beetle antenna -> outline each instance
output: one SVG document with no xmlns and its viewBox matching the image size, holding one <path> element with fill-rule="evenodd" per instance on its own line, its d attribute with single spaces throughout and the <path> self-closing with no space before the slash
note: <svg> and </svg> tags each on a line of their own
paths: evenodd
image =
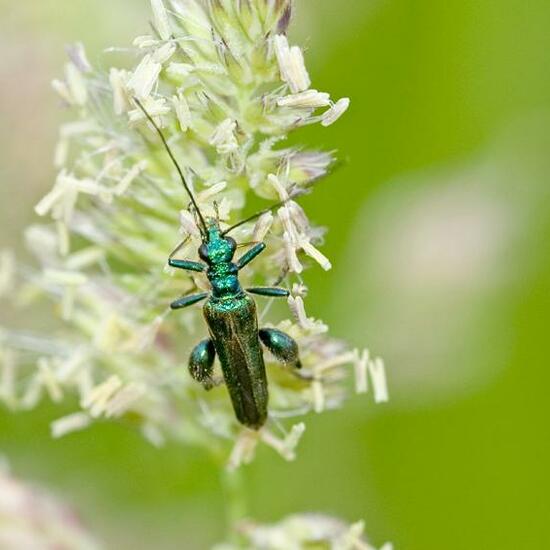
<svg viewBox="0 0 550 550">
<path fill-rule="evenodd" d="M 318 179 L 313 180 L 305 187 L 296 189 L 296 185 L 292 185 L 290 194 L 288 198 L 262 210 L 251 216 L 237 223 L 226 230 L 222 234 L 223 237 L 235 229 L 243 225 L 260 217 L 265 214 L 285 205 L 288 202 L 308 193 L 310 188 Z M 345 161 L 336 161 L 333 165 L 331 172 L 332 173 L 345 165 Z"/>
<path fill-rule="evenodd" d="M 173 153 L 162 131 L 137 97 L 133 97 L 134 100 L 147 119 L 153 126 L 160 138 L 171 160 L 176 168 L 182 183 L 186 191 L 190 198 L 194 208 L 199 218 L 203 234 L 207 236 L 207 225 L 194 196 L 186 180 L 182 170 Z"/>
<path fill-rule="evenodd" d="M 286 204 L 290 201 L 305 193 L 305 190 L 293 192 L 284 200 L 274 204 L 271 206 L 266 208 L 235 224 L 229 228 L 225 230 L 221 235 L 224 236 L 231 232 L 235 229 L 260 217 L 265 214 L 274 210 Z"/>
</svg>

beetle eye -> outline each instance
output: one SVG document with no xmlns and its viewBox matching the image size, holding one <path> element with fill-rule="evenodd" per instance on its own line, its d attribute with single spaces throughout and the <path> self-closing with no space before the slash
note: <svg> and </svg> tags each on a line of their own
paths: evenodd
<svg viewBox="0 0 550 550">
<path fill-rule="evenodd" d="M 208 249 L 206 245 L 204 244 L 202 244 L 199 249 L 199 254 L 200 258 L 204 261 L 207 261 L 208 259 Z"/>
<path fill-rule="evenodd" d="M 232 251 L 235 252 L 237 248 L 237 244 L 235 240 L 231 237 L 225 237 L 226 241 L 227 242 L 228 242 L 230 246 Z"/>
</svg>

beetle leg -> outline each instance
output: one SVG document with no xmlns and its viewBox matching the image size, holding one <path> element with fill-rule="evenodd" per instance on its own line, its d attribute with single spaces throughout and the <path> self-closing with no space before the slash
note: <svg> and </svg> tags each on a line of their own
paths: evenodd
<svg viewBox="0 0 550 550">
<path fill-rule="evenodd" d="M 254 294 L 267 297 L 288 297 L 290 293 L 285 289 L 277 287 L 254 287 L 252 288 L 247 288 L 247 292 Z"/>
<path fill-rule="evenodd" d="M 173 250 L 169 256 L 168 260 L 168 264 L 172 267 L 185 270 L 197 272 L 205 272 L 206 267 L 203 263 L 187 260 L 182 260 L 174 259 L 174 257 L 186 244 L 190 240 L 190 236 L 189 236 L 179 243 L 177 247 Z"/>
<path fill-rule="evenodd" d="M 289 336 L 283 332 L 276 329 L 269 328 L 259 329 L 259 336 L 261 341 L 276 358 L 282 363 L 291 365 L 296 368 L 301 368 L 301 363 L 299 357 L 299 352 L 297 343 Z"/>
<path fill-rule="evenodd" d="M 193 379 L 201 383 L 206 390 L 212 389 L 216 384 L 212 377 L 214 360 L 216 355 L 215 348 L 211 339 L 205 339 L 198 344 L 192 351 L 189 360 L 189 371 Z"/>
<path fill-rule="evenodd" d="M 182 240 L 170 254 L 168 259 L 172 259 L 187 243 L 190 239 L 192 235 L 188 235 L 184 240 Z"/>
<path fill-rule="evenodd" d="M 203 300 L 208 297 L 209 293 L 204 293 L 196 294 L 185 296 L 171 303 L 170 307 L 172 310 L 176 310 L 185 308 L 195 304 Z"/>
<path fill-rule="evenodd" d="M 242 256 L 241 256 L 237 262 L 237 266 L 239 270 L 243 268 L 256 258 L 260 254 L 264 251 L 266 247 L 266 243 L 258 243 L 248 251 Z"/>
<path fill-rule="evenodd" d="M 287 276 L 289 272 L 289 267 L 285 266 L 282 270 L 278 278 L 273 282 L 273 286 L 278 286 L 284 281 Z"/>
<path fill-rule="evenodd" d="M 206 268 L 206 265 L 202 263 L 188 260 L 182 260 L 174 259 L 170 258 L 167 263 L 172 267 L 184 270 L 196 272 L 204 272 Z"/>
</svg>

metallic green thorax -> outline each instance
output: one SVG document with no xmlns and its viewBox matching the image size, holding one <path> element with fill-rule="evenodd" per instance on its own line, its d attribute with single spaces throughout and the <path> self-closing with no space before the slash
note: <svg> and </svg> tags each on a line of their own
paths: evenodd
<svg viewBox="0 0 550 550">
<path fill-rule="evenodd" d="M 277 330 L 269 328 L 259 330 L 255 303 L 249 293 L 270 297 L 288 297 L 288 291 L 280 288 L 252 288 L 246 291 L 241 288 L 237 274 L 266 248 L 264 243 L 257 243 L 234 264 L 233 259 L 238 245 L 233 239 L 222 234 L 217 221 L 208 220 L 199 255 L 206 264 L 185 260 L 169 260 L 170 266 L 197 272 L 205 271 L 211 285 L 211 292 L 182 297 L 171 304 L 173 309 L 188 307 L 208 297 L 203 309 L 211 338 L 198 344 L 192 352 L 189 363 L 189 370 L 194 379 L 202 383 L 207 390 L 213 386 L 212 373 L 215 356 L 219 358 L 223 374 L 237 418 L 243 424 L 253 429 L 259 429 L 267 420 L 268 396 L 266 372 L 261 344 L 268 348 L 276 358 L 283 362 L 300 367 L 297 344 L 287 335 Z"/>
<path fill-rule="evenodd" d="M 212 287 L 212 297 L 228 303 L 242 292 L 238 278 L 239 267 L 232 262 L 237 246 L 234 240 L 229 237 L 222 237 L 217 223 L 210 222 L 208 228 L 208 234 L 207 241 L 199 248 L 199 256 L 208 264 L 207 275 Z"/>
</svg>

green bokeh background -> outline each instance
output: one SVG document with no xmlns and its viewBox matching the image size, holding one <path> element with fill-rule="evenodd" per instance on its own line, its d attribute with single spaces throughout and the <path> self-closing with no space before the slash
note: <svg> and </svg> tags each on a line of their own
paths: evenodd
<svg viewBox="0 0 550 550">
<path fill-rule="evenodd" d="M 334 334 L 369 347 L 386 359 L 392 396 L 390 404 L 374 407 L 369 399 L 354 398 L 343 411 L 310 418 L 296 463 L 288 465 L 265 449 L 245 472 L 250 514 L 258 520 L 273 521 L 296 511 L 320 511 L 354 521 L 364 517 L 373 543 L 394 542 L 396 550 L 506 550 L 550 548 L 548 489 L 548 328 L 550 324 L 550 12 L 549 0 L 297 0 L 297 17 L 292 33 L 307 49 L 307 61 L 316 88 L 352 98 L 351 111 L 334 127 L 303 130 L 295 140 L 338 150 L 346 163 L 303 202 L 314 220 L 331 227 L 324 250 L 336 266 L 328 275 L 315 268 L 305 276 L 311 287 L 310 311 L 330 323 Z M 205 548 L 224 536 L 224 498 L 215 469 L 201 451 L 175 446 L 155 450 L 126 427 L 107 423 L 59 441 L 51 441 L 47 424 L 61 412 L 46 405 L 36 412 L 13 416 L 0 409 L 0 449 L 18 475 L 54 489 L 77 506 L 88 524 L 111 548 Z M 51 159 L 60 113 L 48 81 L 62 72 L 65 43 L 82 40 L 94 62 L 108 45 L 124 45 L 147 29 L 148 8 L 146 0 L 47 0 L 19 2 L 0 0 L 0 81 L 0 246 L 21 245 L 20 231 L 34 219 L 32 205 L 51 184 L 53 175 Z M 21 326 L 26 321 L 3 312 L 0 319 Z"/>
</svg>

